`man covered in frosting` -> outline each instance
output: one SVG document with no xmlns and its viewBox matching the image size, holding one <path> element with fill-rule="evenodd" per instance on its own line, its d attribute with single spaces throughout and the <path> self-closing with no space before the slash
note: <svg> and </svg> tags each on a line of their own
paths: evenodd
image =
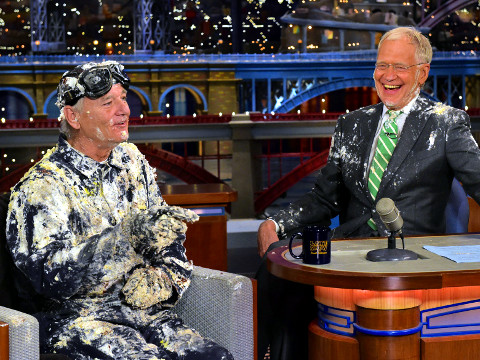
<svg viewBox="0 0 480 360">
<path fill-rule="evenodd" d="M 57 146 L 49 151 L 40 162 L 33 167 L 13 189 L 10 201 L 7 223 L 7 242 L 14 261 L 22 275 L 21 297 L 40 321 L 42 352 L 65 354 L 74 359 L 232 359 L 228 351 L 189 328 L 170 309 L 189 286 L 192 266 L 185 256 L 184 242 L 187 222 L 197 221 L 198 217 L 193 211 L 166 205 L 155 182 L 155 172 L 135 146 L 127 142 L 130 111 L 126 99 L 130 80 L 119 63 L 108 61 L 80 65 L 65 73 L 59 82 L 57 106 L 61 109 L 61 133 Z"/>
</svg>

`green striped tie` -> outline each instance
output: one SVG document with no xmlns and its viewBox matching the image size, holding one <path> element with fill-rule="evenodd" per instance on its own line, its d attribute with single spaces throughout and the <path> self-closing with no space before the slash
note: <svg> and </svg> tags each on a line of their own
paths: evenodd
<svg viewBox="0 0 480 360">
<path fill-rule="evenodd" d="M 388 110 L 387 113 L 389 117 L 385 122 L 379 136 L 377 146 L 370 169 L 368 181 L 368 187 L 373 200 L 375 200 L 377 195 L 380 183 L 384 172 L 392 155 L 398 140 L 397 133 L 398 135 L 398 127 L 396 121 L 397 117 L 403 112 L 399 111 Z M 377 227 L 373 219 L 369 219 L 368 224 L 372 229 L 377 230 Z"/>
</svg>

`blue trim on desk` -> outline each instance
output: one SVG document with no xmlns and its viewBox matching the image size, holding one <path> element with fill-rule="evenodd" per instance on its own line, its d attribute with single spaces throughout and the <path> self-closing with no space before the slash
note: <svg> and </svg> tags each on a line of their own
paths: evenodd
<svg viewBox="0 0 480 360">
<path fill-rule="evenodd" d="M 354 311 L 335 308 L 317 302 L 318 309 L 317 313 L 318 317 L 318 326 L 326 331 L 340 335 L 350 336 L 350 337 L 354 335 L 354 329 L 353 325 L 356 320 L 356 314 Z"/>
<path fill-rule="evenodd" d="M 480 334 L 480 299 L 468 301 L 424 310 L 420 313 L 423 326 L 421 337 L 427 337 L 451 336 L 458 335 L 465 335 Z M 451 318 L 449 322 L 448 317 L 452 317 Z"/>
<path fill-rule="evenodd" d="M 356 311 L 335 308 L 317 302 L 317 306 L 318 326 L 324 330 L 335 334 L 352 337 L 358 332 L 376 336 L 402 336 L 414 334 L 420 331 L 423 338 L 445 336 L 468 335 L 480 334 L 480 299 L 469 301 L 427 309 L 420 312 L 420 322 L 418 326 L 409 329 L 399 330 L 383 330 L 369 329 L 361 326 L 356 323 Z"/>
<path fill-rule="evenodd" d="M 419 325 L 413 328 L 408 329 L 396 330 L 383 330 L 371 329 L 363 327 L 355 323 L 353 325 L 355 329 L 355 330 L 368 335 L 379 336 L 388 336 L 393 337 L 409 335 L 414 334 L 420 331 L 421 331 L 422 327 L 423 327 L 423 323 L 419 323 Z"/>
</svg>

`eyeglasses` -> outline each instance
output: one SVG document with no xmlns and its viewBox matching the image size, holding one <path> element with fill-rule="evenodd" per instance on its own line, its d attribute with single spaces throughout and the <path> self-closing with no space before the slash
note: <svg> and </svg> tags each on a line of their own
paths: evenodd
<svg viewBox="0 0 480 360">
<path fill-rule="evenodd" d="M 84 88 L 83 92 L 76 86 L 64 93 L 66 104 L 72 105 L 76 103 L 81 97 L 86 96 L 92 99 L 97 99 L 109 92 L 113 85 L 114 80 L 122 85 L 126 89 L 128 90 L 130 80 L 124 70 L 122 70 L 118 64 L 109 64 L 109 65 L 93 67 L 78 74 L 66 73 L 63 78 L 78 75 L 78 84 Z"/>
<path fill-rule="evenodd" d="M 379 63 L 375 64 L 375 69 L 381 71 L 385 71 L 391 66 L 394 71 L 400 73 L 408 71 L 410 68 L 416 66 L 426 64 L 424 63 L 420 63 L 411 65 L 397 64 Z"/>
</svg>

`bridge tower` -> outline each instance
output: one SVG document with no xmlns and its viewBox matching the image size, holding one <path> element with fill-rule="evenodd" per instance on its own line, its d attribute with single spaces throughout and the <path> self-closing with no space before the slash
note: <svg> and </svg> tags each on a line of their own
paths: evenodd
<svg viewBox="0 0 480 360">
<path fill-rule="evenodd" d="M 49 0 L 32 0 L 30 9 L 31 15 L 31 47 L 33 53 L 54 52 L 66 51 L 65 30 L 65 26 L 62 14 L 61 4 L 49 4 Z"/>
<path fill-rule="evenodd" d="M 135 40 L 135 53 L 152 53 L 156 51 L 164 52 L 168 47 L 169 42 L 171 23 L 171 9 L 169 0 L 140 0 L 134 2 Z"/>
</svg>

